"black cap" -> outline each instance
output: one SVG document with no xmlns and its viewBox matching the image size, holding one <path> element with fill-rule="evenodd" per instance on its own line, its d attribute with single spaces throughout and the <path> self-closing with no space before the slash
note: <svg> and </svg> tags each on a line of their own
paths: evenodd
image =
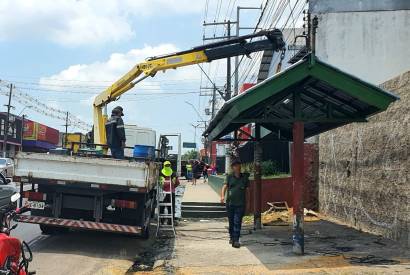
<svg viewBox="0 0 410 275">
<path fill-rule="evenodd" d="M 242 164 L 241 163 L 240 159 L 233 159 L 231 162 L 231 166 L 238 165 Z"/>
<path fill-rule="evenodd" d="M 123 109 L 121 106 L 116 106 L 112 111 L 112 113 L 119 114 L 117 115 L 124 116 Z"/>
</svg>

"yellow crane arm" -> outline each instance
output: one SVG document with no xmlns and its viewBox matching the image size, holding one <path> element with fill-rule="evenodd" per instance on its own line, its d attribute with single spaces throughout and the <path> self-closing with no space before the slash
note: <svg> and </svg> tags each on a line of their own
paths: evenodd
<svg viewBox="0 0 410 275">
<path fill-rule="evenodd" d="M 94 103 L 94 143 L 99 144 L 106 144 L 105 126 L 106 118 L 107 120 L 106 114 L 103 114 L 103 107 L 110 102 L 116 100 L 123 94 L 134 87 L 136 83 L 137 83 L 149 76 L 154 76 L 158 71 L 170 69 L 175 69 L 179 67 L 206 62 L 207 62 L 207 58 L 203 51 L 193 52 L 173 55 L 157 59 L 149 60 L 136 65 L 126 74 L 105 90 L 95 98 Z M 142 78 L 136 79 L 143 74 L 144 74 Z M 137 81 L 133 80 L 137 79 Z"/>
<path fill-rule="evenodd" d="M 219 42 L 204 45 L 185 51 L 157 57 L 151 58 L 144 62 L 137 64 L 127 73 L 95 98 L 94 103 L 94 144 L 106 144 L 105 123 L 107 118 L 107 114 L 103 114 L 103 108 L 109 103 L 116 100 L 123 94 L 134 87 L 137 83 L 150 76 L 154 77 L 157 72 L 200 63 L 209 62 L 219 59 L 241 55 L 247 55 L 253 52 L 271 49 L 276 51 L 280 50 L 284 47 L 283 36 L 281 32 L 276 30 L 263 31 Z M 265 39 L 254 41 L 246 41 L 256 37 L 265 37 Z"/>
</svg>

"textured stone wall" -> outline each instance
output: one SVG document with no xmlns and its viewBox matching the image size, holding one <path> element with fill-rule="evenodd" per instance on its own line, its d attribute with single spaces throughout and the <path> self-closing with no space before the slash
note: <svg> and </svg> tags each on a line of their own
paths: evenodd
<svg viewBox="0 0 410 275">
<path fill-rule="evenodd" d="M 328 132 L 320 136 L 319 207 L 321 212 L 359 229 L 372 232 L 399 241 L 404 244 L 410 245 L 410 140 L 410 71 L 380 85 L 385 89 L 399 95 L 401 99 L 389 107 L 387 111 L 371 117 L 368 123 L 355 123 Z"/>
</svg>

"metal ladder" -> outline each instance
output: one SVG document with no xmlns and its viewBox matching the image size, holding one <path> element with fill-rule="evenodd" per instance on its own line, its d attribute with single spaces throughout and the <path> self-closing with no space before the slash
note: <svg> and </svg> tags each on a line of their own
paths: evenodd
<svg viewBox="0 0 410 275">
<path fill-rule="evenodd" d="M 165 184 L 169 183 L 170 189 L 169 187 L 169 192 L 163 190 L 162 186 L 160 185 L 160 181 L 157 182 L 157 224 L 156 237 L 158 237 L 158 235 L 161 230 L 168 231 L 172 231 L 175 238 L 176 234 L 174 223 L 174 210 L 172 206 L 173 204 L 172 188 L 173 186 L 172 179 L 170 176 L 170 180 L 164 180 L 164 184 Z M 167 213 L 168 214 L 162 213 L 160 211 L 163 206 L 165 211 L 165 209 L 171 210 Z M 163 201 L 168 194 L 170 197 L 170 201 L 168 202 L 163 202 Z M 171 223 L 169 225 L 168 222 L 170 219 Z M 163 224 L 160 222 L 164 220 Z"/>
</svg>

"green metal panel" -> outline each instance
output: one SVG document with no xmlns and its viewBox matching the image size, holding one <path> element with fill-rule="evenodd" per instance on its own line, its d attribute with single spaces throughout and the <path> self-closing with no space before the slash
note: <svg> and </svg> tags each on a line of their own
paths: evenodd
<svg viewBox="0 0 410 275">
<path fill-rule="evenodd" d="M 392 101 L 396 100 L 394 96 L 384 91 L 377 87 L 370 84 L 364 82 L 358 79 L 346 74 L 341 71 L 334 68 L 322 62 L 317 61 L 313 67 L 311 68 L 310 75 L 316 78 L 321 80 L 353 97 L 357 98 L 362 101 L 368 104 L 379 108 L 380 109 L 386 109 Z"/>
</svg>

